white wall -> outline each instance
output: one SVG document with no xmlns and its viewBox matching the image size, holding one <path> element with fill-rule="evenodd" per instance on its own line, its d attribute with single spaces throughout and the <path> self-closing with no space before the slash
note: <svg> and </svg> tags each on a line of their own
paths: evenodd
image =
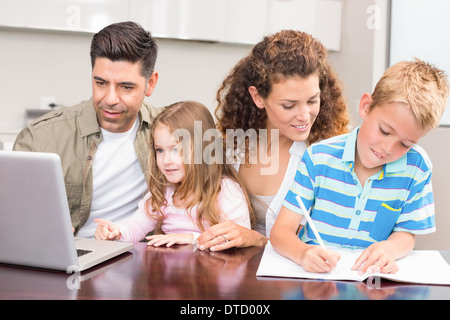
<svg viewBox="0 0 450 320">
<path fill-rule="evenodd" d="M 41 97 L 54 97 L 57 104 L 69 106 L 91 97 L 91 71 L 89 53 L 91 34 L 54 32 L 38 30 L 0 28 L 0 69 L 2 73 L 0 80 L 0 112 L 0 140 L 11 139 L 6 136 L 15 134 L 23 127 L 25 119 L 25 109 L 40 108 Z M 155 92 L 147 101 L 157 106 L 164 106 L 176 101 L 190 99 L 197 100 L 212 108 L 215 95 L 221 81 L 238 60 L 247 54 L 251 48 L 250 46 L 213 43 L 194 42 L 178 40 L 158 39 L 159 55 L 156 66 L 160 76 Z"/>
<path fill-rule="evenodd" d="M 450 139 L 450 128 L 446 127 L 441 127 L 433 130 L 420 140 L 419 144 L 426 150 L 433 164 L 433 171 L 432 180 L 435 204 L 436 226 L 436 232 L 428 235 L 421 235 L 416 237 L 416 249 L 431 249 L 450 250 L 450 207 L 449 190 L 448 186 L 450 179 L 450 169 L 448 163 L 450 156 L 450 149 L 446 145 Z"/>
<path fill-rule="evenodd" d="M 390 58 L 391 65 L 399 61 L 406 60 L 411 60 L 416 57 L 433 64 L 450 74 L 450 20 L 447 18 L 450 11 L 450 1 L 446 0 L 430 0 L 426 1 L 418 0 L 392 0 L 392 16 Z M 450 126 L 450 101 L 441 120 L 441 124 Z"/>
<path fill-rule="evenodd" d="M 25 109 L 39 108 L 42 97 L 54 97 L 56 103 L 69 106 L 89 97 L 91 93 L 89 49 L 92 33 L 63 32 L 0 27 L 0 69 L 2 73 L 0 80 L 0 112 L 0 140 L 8 140 L 24 126 Z M 214 110 L 215 104 L 215 94 L 222 80 L 232 67 L 251 50 L 251 46 L 234 44 L 197 42 L 165 39 L 158 39 L 160 50 L 156 68 L 159 72 L 160 78 L 155 93 L 147 100 L 160 107 L 182 99 L 196 99 Z M 370 24 L 374 15 L 366 10 L 373 5 L 373 0 L 342 0 L 342 29 L 341 50 L 337 52 L 330 52 L 330 58 L 344 83 L 349 103 L 353 113 L 361 93 L 372 90 L 374 76 L 377 72 L 374 63 L 377 57 L 384 57 L 384 47 L 376 48 L 374 41 L 376 34 L 386 33 L 385 27 L 373 28 Z M 385 5 L 388 0 L 375 1 L 380 8 L 379 21 L 386 20 Z"/>
<path fill-rule="evenodd" d="M 154 93 L 149 99 L 153 103 L 157 105 L 167 105 L 180 100 L 198 100 L 212 110 L 215 108 L 215 95 L 222 81 L 225 77 L 238 61 L 250 52 L 252 46 L 244 45 L 237 45 L 218 43 L 207 43 L 176 40 L 158 39 L 158 43 L 160 48 L 159 55 L 156 65 L 156 69 L 159 73 L 159 78 L 157 88 Z"/>
</svg>

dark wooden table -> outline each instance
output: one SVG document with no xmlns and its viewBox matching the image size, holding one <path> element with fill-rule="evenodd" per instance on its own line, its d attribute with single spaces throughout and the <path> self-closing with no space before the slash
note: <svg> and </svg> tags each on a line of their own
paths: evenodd
<svg viewBox="0 0 450 320">
<path fill-rule="evenodd" d="M 261 248 L 234 249 L 221 253 L 211 253 L 193 250 L 192 246 L 176 246 L 172 248 L 147 248 L 146 243 L 135 244 L 134 250 L 80 274 L 72 274 L 0 265 L 0 299 L 97 299 L 208 300 L 284 300 L 311 299 L 365 300 L 376 299 L 450 299 L 450 286 L 410 285 L 384 281 L 379 286 L 372 283 L 323 281 L 261 277 L 256 277 L 256 272 L 263 252 Z"/>
</svg>

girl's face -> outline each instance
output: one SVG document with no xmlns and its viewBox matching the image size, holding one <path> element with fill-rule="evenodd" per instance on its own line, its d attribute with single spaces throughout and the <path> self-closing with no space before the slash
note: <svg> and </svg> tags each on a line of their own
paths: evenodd
<svg viewBox="0 0 450 320">
<path fill-rule="evenodd" d="M 180 182 L 185 178 L 186 174 L 181 151 L 181 144 L 172 137 L 172 133 L 168 127 L 162 124 L 158 124 L 154 131 L 154 140 L 157 165 L 159 169 L 169 182 L 173 184 L 176 184 Z"/>
<path fill-rule="evenodd" d="M 249 90 L 256 105 L 260 108 L 264 108 L 267 113 L 267 118 L 266 129 L 279 129 L 279 138 L 284 137 L 294 141 L 305 141 L 308 137 L 312 126 L 320 110 L 320 91 L 318 75 L 312 75 L 306 78 L 294 77 L 283 80 L 273 85 L 272 90 L 267 98 L 263 99 L 257 92 L 255 87 L 250 87 Z"/>
</svg>

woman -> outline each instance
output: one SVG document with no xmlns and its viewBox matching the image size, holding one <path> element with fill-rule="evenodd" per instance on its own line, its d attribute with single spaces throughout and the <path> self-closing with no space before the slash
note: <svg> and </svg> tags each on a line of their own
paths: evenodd
<svg viewBox="0 0 450 320">
<path fill-rule="evenodd" d="M 308 34 L 299 31 L 285 30 L 265 38 L 255 46 L 250 54 L 239 62 L 223 82 L 217 94 L 218 105 L 216 111 L 218 127 L 224 135 L 234 133 L 238 129 L 248 132 L 252 129 L 256 132 L 259 142 L 254 150 L 248 138 L 244 147 L 233 144 L 237 162 L 236 167 L 252 195 L 252 204 L 257 220 L 252 230 L 240 226 L 231 222 L 224 222 L 211 227 L 199 236 L 196 243 L 201 250 L 208 249 L 218 251 L 233 247 L 263 246 L 267 243 L 270 230 L 281 207 L 285 196 L 294 178 L 296 169 L 307 146 L 314 142 L 340 134 L 348 132 L 348 112 L 339 81 L 327 60 L 327 52 L 323 45 Z M 264 156 L 266 153 L 271 161 Z M 238 153 L 240 148 L 244 153 Z"/>
</svg>

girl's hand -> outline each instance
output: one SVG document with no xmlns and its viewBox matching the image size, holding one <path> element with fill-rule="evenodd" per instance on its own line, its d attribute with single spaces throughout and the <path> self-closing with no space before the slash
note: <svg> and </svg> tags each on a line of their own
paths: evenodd
<svg viewBox="0 0 450 320">
<path fill-rule="evenodd" d="M 357 260 L 351 270 L 359 270 L 360 275 L 367 273 L 373 273 L 377 272 L 386 273 L 396 273 L 399 269 L 398 265 L 396 264 L 395 260 L 389 252 L 390 252 L 387 241 L 380 241 L 382 242 L 375 243 L 366 248 Z"/>
<path fill-rule="evenodd" d="M 310 272 L 321 273 L 330 272 L 336 267 L 338 262 L 340 258 L 339 254 L 333 251 L 325 249 L 318 245 L 311 245 L 304 253 L 301 263 L 301 265 L 305 271 Z"/>
<path fill-rule="evenodd" d="M 145 239 L 150 240 L 147 244 L 147 245 L 151 245 L 157 247 L 163 245 L 167 245 L 165 246 L 170 247 L 175 244 L 192 244 L 194 240 L 194 235 L 191 233 L 176 233 L 172 234 L 163 234 L 147 236 Z"/>
<path fill-rule="evenodd" d="M 98 218 L 93 221 L 99 224 L 98 225 L 95 233 L 95 237 L 96 239 L 105 240 L 119 240 L 121 237 L 120 229 L 113 223 L 110 221 L 104 219 L 100 219 Z"/>
</svg>

